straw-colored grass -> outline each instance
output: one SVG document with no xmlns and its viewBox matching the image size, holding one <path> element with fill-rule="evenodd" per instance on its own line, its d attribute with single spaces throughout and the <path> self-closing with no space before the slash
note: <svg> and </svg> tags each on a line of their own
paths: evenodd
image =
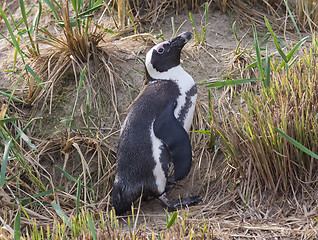
<svg viewBox="0 0 318 240">
<path fill-rule="evenodd" d="M 314 0 L 305 0 L 307 1 L 298 0 L 297 3 L 297 12 L 299 20 L 303 27 L 309 27 L 311 31 L 316 30 L 318 29 L 318 2 Z"/>
<path fill-rule="evenodd" d="M 114 35 L 94 24 L 91 18 L 81 19 L 87 28 L 83 25 L 72 28 L 71 23 L 74 19 L 74 12 L 66 7 L 68 1 L 63 1 L 64 7 L 53 6 L 60 21 L 61 34 L 57 35 L 39 29 L 43 38 L 35 43 L 41 47 L 44 42 L 53 46 L 52 52 L 42 48 L 38 56 L 22 54 L 25 58 L 31 57 L 26 63 L 35 74 L 28 73 L 32 81 L 28 81 L 28 88 L 21 89 L 28 93 L 28 103 L 33 104 L 38 111 L 53 112 L 52 104 L 60 104 L 58 98 L 66 91 L 61 83 L 66 79 L 72 81 L 76 100 L 71 102 L 73 112 L 63 119 L 65 127 L 55 129 L 56 134 L 46 139 L 39 139 L 47 134 L 33 136 L 40 118 L 26 118 L 22 114 L 17 96 L 11 96 L 9 103 L 5 102 L 0 113 L 1 164 L 0 199 L 0 233 L 2 237 L 13 238 L 14 231 L 22 233 L 24 239 L 189 239 L 268 238 L 280 238 L 312 239 L 316 234 L 316 219 L 315 194 L 317 175 L 315 160 L 299 150 L 270 126 L 276 126 L 317 154 L 317 116 L 317 85 L 315 81 L 317 73 L 317 44 L 308 52 L 286 72 L 282 70 L 272 72 L 273 80 L 268 90 L 261 84 L 242 91 L 231 91 L 237 98 L 220 109 L 210 94 L 207 101 L 198 101 L 197 112 L 193 125 L 195 130 L 201 129 L 213 134 L 207 135 L 197 132 L 190 134 L 196 160 L 189 178 L 197 184 L 204 204 L 172 213 L 144 214 L 138 204 L 129 216 L 117 217 L 111 209 L 110 197 L 114 175 L 115 151 L 112 137 L 118 134 L 122 112 L 117 109 L 119 94 L 128 95 L 117 91 L 119 82 L 129 85 L 119 80 L 118 66 L 122 63 L 117 54 L 132 38 L 139 41 L 143 51 L 154 38 L 149 34 L 136 34 L 114 44 L 110 42 Z M 125 23 L 130 22 L 137 31 L 138 23 L 150 22 L 157 24 L 171 13 L 185 11 L 184 1 L 127 1 Z M 103 107 L 114 109 L 107 117 L 112 120 L 106 131 L 102 131 L 100 125 L 93 120 L 92 111 L 99 111 L 101 102 L 98 96 L 101 92 L 109 98 Z M 233 8 L 252 22 L 256 16 L 263 19 L 253 23 L 264 24 L 263 15 L 254 9 L 251 16 L 247 16 L 245 3 L 241 1 L 223 1 L 217 1 L 224 9 Z M 232 64 L 236 68 L 245 68 L 249 54 L 239 41 Z M 267 14 L 280 14 L 281 1 L 262 1 L 262 7 L 267 9 Z M 191 12 L 199 8 L 204 1 L 186 1 Z M 83 119 L 83 128 L 79 129 L 75 122 L 75 109 L 80 109 L 79 118 Z M 208 29 L 206 23 L 202 28 L 202 35 L 197 42 L 204 43 Z M 308 204 L 302 206 L 298 196 L 305 197 Z M 292 193 L 294 200 L 285 194 L 281 199 L 279 195 L 288 191 Z M 272 26 L 281 29 L 282 25 L 270 20 Z M 218 133 L 223 137 L 225 144 L 221 145 Z M 272 201 L 266 201 L 269 195 L 274 192 Z M 227 159 L 222 158 L 221 149 L 226 153 Z M 131 31 L 130 25 L 123 30 Z M 258 0 L 250 3 L 258 5 Z M 79 108 L 80 102 L 84 108 Z"/>
<path fill-rule="evenodd" d="M 228 160 L 235 173 L 233 184 L 241 187 L 247 204 L 252 194 L 257 194 L 264 199 L 263 193 L 267 191 L 274 196 L 283 196 L 288 197 L 293 196 L 298 199 L 311 196 L 317 187 L 317 172 L 318 164 L 316 159 L 300 150 L 277 132 L 274 128 L 278 128 L 313 152 L 318 153 L 317 99 L 318 85 L 317 73 L 318 69 L 317 60 L 317 49 L 314 45 L 309 51 L 305 51 L 299 61 L 294 64 L 290 68 L 277 70 L 272 63 L 271 83 L 268 88 L 260 84 L 235 96 L 237 107 L 234 108 L 225 104 L 217 114 L 221 114 L 223 121 L 217 128 L 225 145 L 224 150 Z M 314 42 L 318 41 L 314 38 Z"/>
<path fill-rule="evenodd" d="M 263 1 L 255 0 L 250 1 L 234 0 L 217 0 L 216 3 L 223 12 L 232 11 L 240 16 L 240 20 L 246 25 L 251 25 L 255 24 L 260 25 L 264 25 L 263 19 L 265 15 L 276 29 L 284 30 L 292 30 L 293 26 L 287 23 L 290 16 L 286 15 L 287 9 L 286 4 L 288 4 L 288 7 L 292 9 L 294 17 L 298 20 L 297 22 L 301 25 L 303 29 L 309 29 L 312 31 L 317 29 L 318 13 L 318 8 L 316 0 L 298 0 L 294 1 L 288 0 L 277 0 L 279 1 L 271 0 L 261 0 Z"/>
</svg>

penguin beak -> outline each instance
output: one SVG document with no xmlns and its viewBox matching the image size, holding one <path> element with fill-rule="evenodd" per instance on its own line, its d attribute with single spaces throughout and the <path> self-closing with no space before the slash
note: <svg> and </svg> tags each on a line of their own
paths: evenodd
<svg viewBox="0 0 318 240">
<path fill-rule="evenodd" d="M 192 38 L 192 33 L 190 32 L 184 32 L 182 33 L 176 37 L 170 40 L 171 49 L 172 48 L 177 48 L 181 50 L 186 43 Z"/>
</svg>

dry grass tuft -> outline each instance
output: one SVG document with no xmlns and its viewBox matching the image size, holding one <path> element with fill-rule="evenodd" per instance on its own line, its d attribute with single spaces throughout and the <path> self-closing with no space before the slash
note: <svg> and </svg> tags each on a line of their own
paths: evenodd
<svg viewBox="0 0 318 240">
<path fill-rule="evenodd" d="M 305 1 L 299 0 L 297 2 L 297 12 L 299 20 L 303 27 L 309 27 L 311 31 L 316 30 L 318 29 L 318 24 L 317 26 L 318 20 L 318 2 L 314 0 L 309 0 Z"/>
<path fill-rule="evenodd" d="M 126 14 L 126 18 L 129 19 L 130 16 L 136 22 L 143 24 L 149 24 L 153 25 L 156 24 L 160 25 L 165 18 L 173 13 L 180 14 L 187 10 L 194 12 L 198 11 L 199 7 L 208 1 L 198 0 L 189 0 L 183 1 L 185 0 L 167 1 L 154 1 L 144 0 L 142 1 L 128 1 L 128 10 Z"/>
<path fill-rule="evenodd" d="M 223 120 L 217 130 L 220 134 L 225 144 L 223 149 L 235 175 L 233 176 L 232 183 L 235 187 L 241 188 L 242 201 L 248 203 L 250 198 L 258 195 L 261 201 L 265 197 L 264 192 L 268 191 L 269 196 L 283 195 L 288 198 L 292 196 L 296 199 L 307 197 L 315 200 L 315 191 L 318 177 L 317 173 L 318 167 L 317 160 L 301 151 L 275 131 L 274 127 L 279 128 L 288 135 L 314 152 L 318 153 L 318 127 L 317 120 L 318 104 L 317 49 L 312 48 L 309 53 L 305 51 L 304 56 L 295 64 L 291 68 L 272 72 L 273 79 L 269 89 L 259 86 L 241 93 L 241 98 L 235 95 L 237 107 L 224 104 L 219 113 Z"/>
<path fill-rule="evenodd" d="M 219 0 L 215 2 L 223 12 L 229 11 L 233 11 L 238 14 L 243 24 L 250 26 L 255 24 L 257 25 L 264 26 L 264 15 L 270 21 L 272 25 L 275 29 L 284 30 L 291 30 L 294 28 L 290 20 L 287 26 L 287 19 L 290 18 L 289 14 L 287 10 L 285 1 L 293 11 L 296 16 L 295 17 L 305 30 L 308 26 L 311 31 L 317 29 L 318 13 L 318 8 L 317 1 L 313 0 L 304 1 L 302 0 L 292 1 L 288 0 L 281 0 L 277 1 L 273 0 L 264 0 L 260 1 L 256 0 L 249 1 L 235 0 Z"/>
<path fill-rule="evenodd" d="M 120 125 L 118 110 L 117 87 L 118 83 L 123 83 L 126 87 L 128 84 L 122 82 L 120 78 L 117 74 L 116 63 L 123 60 L 113 56 L 112 50 L 103 48 L 101 42 L 104 42 L 104 45 L 113 40 L 116 34 L 104 26 L 93 22 L 92 14 L 103 5 L 98 5 L 92 1 L 96 5 L 88 6 L 84 3 L 76 2 L 76 11 L 70 7 L 71 5 L 70 1 L 62 0 L 63 1 L 51 3 L 50 8 L 56 20 L 57 27 L 62 31 L 54 34 L 43 28 L 38 28 L 39 33 L 37 43 L 42 47 L 39 56 L 29 59 L 28 64 L 35 73 L 35 77 L 29 75 L 30 79 L 17 92 L 21 91 L 27 95 L 27 103 L 37 109 L 40 107 L 42 111 L 48 110 L 50 115 L 52 112 L 52 106 L 54 101 L 59 98 L 59 90 L 55 89 L 62 80 L 74 81 L 73 87 L 73 91 L 79 90 L 80 74 L 85 68 L 85 76 L 83 80 L 83 88 L 88 89 L 87 94 L 90 99 L 88 108 L 99 109 L 101 104 L 105 101 L 110 103 L 114 116 L 114 124 Z M 108 99 L 99 99 L 101 91 Z M 44 49 L 43 45 L 49 45 L 50 47 Z M 24 86 L 28 83 L 28 87 Z"/>
<path fill-rule="evenodd" d="M 24 145 L 15 145 L 16 149 L 20 149 L 20 154 L 24 157 L 18 162 L 13 160 L 8 161 L 6 175 L 7 180 L 4 187 L 0 189 L 1 193 L 0 203 L 2 207 L 0 211 L 1 215 L 5 217 L 5 223 L 11 225 L 16 217 L 15 212 L 22 208 L 25 213 L 21 218 L 21 226 L 32 226 L 30 219 L 37 219 L 37 227 L 41 227 L 54 226 L 54 221 L 59 215 L 51 201 L 57 202 L 67 216 L 74 216 L 74 206 L 95 211 L 106 208 L 110 203 L 110 195 L 112 187 L 114 175 L 115 153 L 107 142 L 107 136 L 102 139 L 97 137 L 93 138 L 82 136 L 84 137 L 78 137 L 82 134 L 77 133 L 75 137 L 68 138 L 66 134 L 48 141 L 33 139 L 36 144 L 38 152 L 30 150 Z M 77 181 L 81 181 L 80 189 Z"/>
<path fill-rule="evenodd" d="M 217 0 L 219 6 L 224 12 L 233 10 L 238 15 L 242 22 L 240 23 L 250 26 L 254 24 L 260 25 L 264 25 L 264 16 L 266 16 L 275 27 L 276 29 L 280 28 L 281 21 L 276 18 L 281 15 L 281 11 L 285 13 L 284 8 L 284 0 L 274 1 L 270 1 L 264 0 L 260 1 L 256 0 L 248 1 L 249 2 L 238 0 Z"/>
</svg>

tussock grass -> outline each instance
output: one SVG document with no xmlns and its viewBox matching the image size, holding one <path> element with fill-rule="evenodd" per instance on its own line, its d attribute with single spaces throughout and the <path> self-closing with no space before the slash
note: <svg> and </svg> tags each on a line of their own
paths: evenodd
<svg viewBox="0 0 318 240">
<path fill-rule="evenodd" d="M 272 0 L 269 1 L 265 0 L 260 1 L 256 0 L 249 1 L 233 0 L 219 0 L 215 2 L 223 12 L 229 11 L 233 11 L 240 16 L 240 20 L 241 18 L 243 23 L 250 26 L 254 24 L 261 26 L 265 26 L 264 25 L 263 19 L 265 15 L 273 25 L 275 29 L 286 30 L 292 30 L 293 28 L 292 24 L 287 24 L 288 21 L 288 14 L 284 14 L 292 9 L 293 14 L 289 16 L 293 22 L 296 18 L 297 23 L 301 25 L 303 29 L 308 29 L 308 28 L 312 31 L 317 29 L 318 11 L 317 2 L 314 0 L 305 1 L 301 0 L 294 1 L 284 0 L 280 0 L 276 1 Z M 279 17 L 285 15 L 287 16 L 285 18 Z"/>
<path fill-rule="evenodd" d="M 58 25 L 62 30 L 63 35 L 55 36 L 52 33 L 40 28 L 42 43 L 48 44 L 53 47 L 53 51 L 49 51 L 33 61 L 32 67 L 39 73 L 44 73 L 43 78 L 47 78 L 46 85 L 47 92 L 37 87 L 30 99 L 31 104 L 35 104 L 41 102 L 44 96 L 45 104 L 50 97 L 49 107 L 51 113 L 53 91 L 55 83 L 66 73 L 73 69 L 76 83 L 80 81 L 76 77 L 86 65 L 86 75 L 84 83 L 84 87 L 88 87 L 90 96 L 95 96 L 101 89 L 106 91 L 116 112 L 117 110 L 117 102 L 115 90 L 115 83 L 114 70 L 109 60 L 109 55 L 101 48 L 97 46 L 104 38 L 106 34 L 112 35 L 113 32 L 106 28 L 93 22 L 93 13 L 97 10 L 102 7 L 102 1 L 89 1 L 88 7 L 82 1 L 72 3 L 73 10 L 69 9 L 70 1 L 61 1 L 60 4 L 53 4 L 48 1 L 47 3 L 54 15 Z M 93 107 L 98 108 L 98 104 L 96 98 L 92 98 Z M 71 13 L 75 11 L 75 16 Z M 98 81 L 101 78 L 105 78 Z"/>
<path fill-rule="evenodd" d="M 49 1 L 39 2 L 37 14 L 31 24 L 28 23 L 30 11 L 26 11 L 24 1 L 20 1 L 20 6 L 24 28 L 18 32 L 23 37 L 16 37 L 14 33 L 19 27 L 16 23 L 13 29 L 4 11 L 1 8 L 1 14 L 4 18 L 12 40 L 7 39 L 15 48 L 14 68 L 10 70 L 14 75 L 19 70 L 20 75 L 17 81 L 16 88 L 13 92 L 25 95 L 24 99 L 29 105 L 37 107 L 40 104 L 42 112 L 47 108 L 50 114 L 52 111 L 52 105 L 55 98 L 56 92 L 54 88 L 61 79 L 72 71 L 74 76 L 71 80 L 75 82 L 76 89 L 80 80 L 76 77 L 86 68 L 86 73 L 83 82 L 83 86 L 88 90 L 87 94 L 92 98 L 88 107 L 98 109 L 100 104 L 98 98 L 100 92 L 104 91 L 111 103 L 115 116 L 114 121 L 118 123 L 119 119 L 117 107 L 116 87 L 115 82 L 121 82 L 115 72 L 113 64 L 118 59 L 112 59 L 112 53 L 99 46 L 101 41 L 107 42 L 115 36 L 113 31 L 93 21 L 93 14 L 99 9 L 103 7 L 101 0 L 91 0 L 86 4 L 82 1 L 72 1 L 62 0 L 53 2 Z M 42 28 L 40 23 L 40 19 L 43 13 L 43 4 L 47 5 L 56 21 L 56 27 L 61 30 L 58 34 L 50 32 L 46 29 Z M 19 65 L 17 55 L 19 54 L 22 60 L 22 68 L 16 69 L 15 65 Z M 21 79 L 28 79 L 21 85 Z M 12 22 L 16 22 L 11 15 Z M 49 45 L 49 48 L 45 48 L 44 45 Z M 28 52 L 23 49 L 27 48 Z"/>
<path fill-rule="evenodd" d="M 305 153 L 275 131 L 276 126 L 289 136 L 306 147 L 314 153 L 318 153 L 317 118 L 317 90 L 318 85 L 317 74 L 318 67 L 317 62 L 317 50 L 314 45 L 309 51 L 304 50 L 303 56 L 287 69 L 279 69 L 275 68 L 276 63 L 271 63 L 271 82 L 269 86 L 259 84 L 253 89 L 241 92 L 241 97 L 235 96 L 237 108 L 223 106 L 221 113 L 224 119 L 217 129 L 224 143 L 224 150 L 228 160 L 232 166 L 237 178 L 242 178 L 238 184 L 242 189 L 242 195 L 248 198 L 254 188 L 261 197 L 264 190 L 268 190 L 272 195 L 283 194 L 287 197 L 293 195 L 298 199 L 311 193 L 317 186 L 317 160 Z"/>
<path fill-rule="evenodd" d="M 161 22 L 172 13 L 180 14 L 181 13 L 188 10 L 194 12 L 198 11 L 199 7 L 209 1 L 197 0 L 185 1 L 181 0 L 171 1 L 160 1 L 156 2 L 148 0 L 143 0 L 141 1 L 127 1 L 127 4 L 129 4 L 128 9 L 129 9 L 126 14 L 126 19 L 129 19 L 129 14 L 137 22 L 141 24 L 145 24 L 149 23 L 152 25 L 156 24 L 160 25 Z"/>
</svg>

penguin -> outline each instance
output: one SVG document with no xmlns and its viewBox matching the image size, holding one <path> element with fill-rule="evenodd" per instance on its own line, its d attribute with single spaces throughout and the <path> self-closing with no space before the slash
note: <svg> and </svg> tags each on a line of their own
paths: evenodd
<svg viewBox="0 0 318 240">
<path fill-rule="evenodd" d="M 131 209 L 131 204 L 142 196 L 142 200 L 159 199 L 171 211 L 183 205 L 193 205 L 200 201 L 199 197 L 195 196 L 172 201 L 165 192 L 174 187 L 175 183 L 186 177 L 190 170 L 192 159 L 192 151 L 188 133 L 193 119 L 197 95 L 197 89 L 194 80 L 180 65 L 180 57 L 182 48 L 192 37 L 192 33 L 185 32 L 170 40 L 162 42 L 154 46 L 146 53 L 145 68 L 148 85 L 130 109 L 121 129 L 119 139 L 117 151 L 115 177 L 113 188 L 113 206 L 117 214 L 121 215 Z M 174 174 L 170 179 L 168 175 L 172 164 L 174 168 Z"/>
</svg>

